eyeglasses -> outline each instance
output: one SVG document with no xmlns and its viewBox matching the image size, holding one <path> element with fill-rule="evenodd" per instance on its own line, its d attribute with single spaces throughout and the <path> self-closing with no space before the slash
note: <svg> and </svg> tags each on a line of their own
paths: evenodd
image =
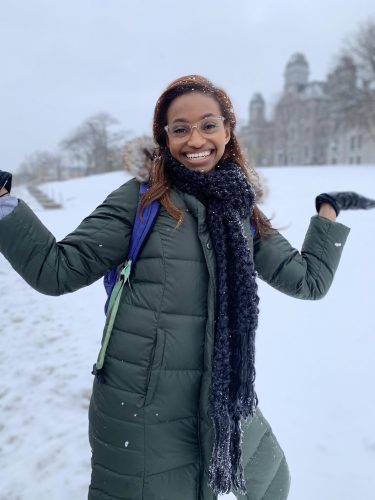
<svg viewBox="0 0 375 500">
<path fill-rule="evenodd" d="M 202 119 L 193 125 L 185 122 L 177 122 L 170 126 L 166 125 L 164 128 L 171 139 L 176 140 L 183 140 L 187 138 L 191 135 L 193 128 L 197 128 L 200 134 L 205 137 L 212 135 L 219 131 L 223 126 L 225 119 L 223 116 L 211 116 Z"/>
</svg>

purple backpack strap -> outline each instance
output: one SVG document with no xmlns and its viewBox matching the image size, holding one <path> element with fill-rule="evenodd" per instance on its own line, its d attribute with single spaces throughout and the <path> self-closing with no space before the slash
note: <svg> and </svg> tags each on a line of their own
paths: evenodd
<svg viewBox="0 0 375 500">
<path fill-rule="evenodd" d="M 256 231 L 255 225 L 251 222 L 250 223 L 250 231 L 253 238 L 255 237 Z"/>
<path fill-rule="evenodd" d="M 129 251 L 125 262 L 131 260 L 133 269 L 136 262 L 145 242 L 151 231 L 160 209 L 160 201 L 154 200 L 151 204 L 147 205 L 144 210 L 142 216 L 142 221 L 140 216 L 139 205 L 138 206 L 132 232 Z M 119 267 L 115 267 L 107 271 L 104 276 L 104 286 L 108 296 L 105 305 L 105 314 L 107 311 L 111 294 L 120 274 L 119 270 L 123 267 L 123 263 Z M 148 191 L 149 187 L 147 184 L 140 184 L 140 196 Z"/>
<path fill-rule="evenodd" d="M 127 260 L 131 260 L 134 266 L 145 242 L 152 229 L 160 208 L 160 202 L 154 200 L 151 204 L 147 205 L 144 210 L 142 216 L 142 221 L 141 219 L 139 210 L 137 210 L 136 216 L 131 239 L 130 249 L 128 255 Z M 140 184 L 140 196 L 149 190 L 149 186 L 145 184 Z"/>
</svg>

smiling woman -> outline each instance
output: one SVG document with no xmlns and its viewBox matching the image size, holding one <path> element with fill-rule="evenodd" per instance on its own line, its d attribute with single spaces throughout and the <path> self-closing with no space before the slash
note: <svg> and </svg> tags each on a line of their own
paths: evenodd
<svg viewBox="0 0 375 500">
<path fill-rule="evenodd" d="M 313 216 L 300 254 L 275 228 L 257 206 L 257 180 L 248 167 L 235 135 L 236 118 L 228 94 L 203 77 L 192 75 L 173 81 L 162 94 L 155 107 L 153 130 L 157 148 L 152 159 L 149 183 L 145 186 L 133 179 L 117 189 L 70 234 L 59 243 L 23 201 L 9 195 L 9 183 L 0 202 L 7 210 L 0 214 L 0 250 L 24 279 L 40 292 L 55 295 L 71 292 L 94 282 L 112 268 L 121 269 L 122 295 L 114 295 L 106 318 L 112 335 L 104 335 L 101 362 L 94 381 L 89 412 L 89 437 L 92 450 L 92 473 L 89 500 L 216 500 L 219 494 L 233 492 L 242 500 L 286 500 L 289 490 L 289 471 L 283 451 L 259 408 L 255 385 L 255 335 L 258 323 L 258 277 L 284 293 L 300 299 L 319 299 L 327 293 L 337 269 L 349 230 L 346 226 L 335 222 L 337 210 L 353 207 L 353 196 L 349 204 L 332 192 L 317 198 L 319 215 Z M 136 213 L 145 215 L 155 201 L 158 210 L 135 266 L 122 269 L 131 241 Z M 131 289 L 123 278 L 125 270 L 131 272 Z"/>
</svg>

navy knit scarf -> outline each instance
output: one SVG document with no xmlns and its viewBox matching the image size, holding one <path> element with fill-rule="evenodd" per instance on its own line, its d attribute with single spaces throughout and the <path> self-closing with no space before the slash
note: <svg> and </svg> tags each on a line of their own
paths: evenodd
<svg viewBox="0 0 375 500">
<path fill-rule="evenodd" d="M 175 160 L 168 151 L 165 155 L 165 168 L 172 185 L 179 190 L 197 197 L 206 207 L 206 219 L 216 258 L 217 281 L 216 329 L 214 342 L 212 376 L 209 396 L 210 412 L 214 427 L 215 437 L 209 472 L 209 485 L 216 494 L 230 493 L 231 489 L 246 493 L 246 488 L 241 459 L 241 448 L 242 438 L 241 419 L 247 419 L 254 415 L 258 403 L 254 387 L 255 377 L 255 334 L 258 322 L 258 302 L 256 275 L 243 224 L 249 224 L 255 199 L 255 194 L 241 168 L 236 164 L 224 161 L 213 171 L 208 174 L 190 170 Z"/>
</svg>

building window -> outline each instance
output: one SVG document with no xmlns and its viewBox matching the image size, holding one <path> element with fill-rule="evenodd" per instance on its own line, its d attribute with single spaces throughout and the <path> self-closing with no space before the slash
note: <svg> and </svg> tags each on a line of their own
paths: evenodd
<svg viewBox="0 0 375 500">
<path fill-rule="evenodd" d="M 353 164 L 353 157 L 350 157 L 349 162 L 351 164 Z"/>
<path fill-rule="evenodd" d="M 304 153 L 305 159 L 307 159 L 309 155 L 309 150 L 308 146 L 305 146 L 304 149 Z"/>
<path fill-rule="evenodd" d="M 357 156 L 356 161 L 357 164 L 361 164 L 361 157 L 359 156 Z"/>
<path fill-rule="evenodd" d="M 355 136 L 352 136 L 350 139 L 350 149 L 353 150 L 354 150 L 355 146 Z"/>
<path fill-rule="evenodd" d="M 361 149 L 362 145 L 362 135 L 359 135 L 357 139 L 357 145 L 358 149 Z"/>
</svg>

